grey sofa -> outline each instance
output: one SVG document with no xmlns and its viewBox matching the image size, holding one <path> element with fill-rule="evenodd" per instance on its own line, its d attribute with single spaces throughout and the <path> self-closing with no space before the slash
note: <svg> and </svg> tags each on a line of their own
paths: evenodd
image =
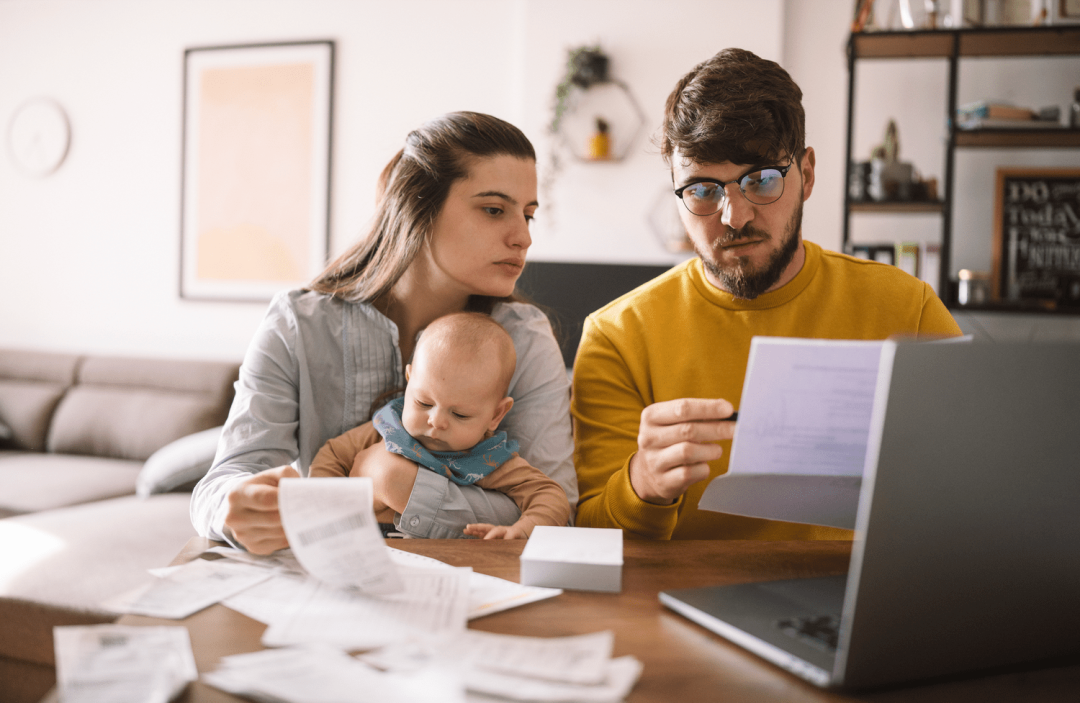
<svg viewBox="0 0 1080 703">
<path fill-rule="evenodd" d="M 109 622 L 117 617 L 100 604 L 147 581 L 147 569 L 166 565 L 195 533 L 188 514 L 189 490 L 210 465 L 231 401 L 240 363 L 126 358 L 0 349 L 0 701 L 36 701 L 55 683 L 52 643 L 52 626 Z"/>
</svg>

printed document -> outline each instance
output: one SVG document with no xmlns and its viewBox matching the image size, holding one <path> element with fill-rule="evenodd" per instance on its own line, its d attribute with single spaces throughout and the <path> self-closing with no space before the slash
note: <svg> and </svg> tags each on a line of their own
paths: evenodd
<svg viewBox="0 0 1080 703">
<path fill-rule="evenodd" d="M 371 478 L 288 478 L 280 480 L 278 500 L 283 526 L 293 553 L 301 565 L 316 578 L 339 587 L 348 587 L 372 594 L 388 594 L 400 591 L 403 585 L 397 569 L 390 559 L 373 511 L 373 486 Z"/>
<path fill-rule="evenodd" d="M 729 465 L 729 474 L 757 473 L 861 476 L 870 429 L 870 418 L 883 342 L 755 337 L 752 342 Z"/>
<path fill-rule="evenodd" d="M 770 519 L 854 529 L 883 342 L 755 337 L 752 342 L 727 473 L 715 478 L 704 490 L 698 504 L 699 509 Z"/>
<path fill-rule="evenodd" d="M 57 626 L 53 630 L 59 698 L 66 703 L 114 703 L 118 701 L 169 701 L 198 677 L 187 628 L 178 626 L 166 627 L 144 627 L 107 624 L 88 626 Z"/>
<path fill-rule="evenodd" d="M 323 642 L 348 650 L 368 649 L 420 635 L 463 631 L 466 626 L 468 603 L 470 569 L 451 567 L 444 569 L 410 568 L 399 569 L 403 588 L 392 596 L 379 596 L 339 587 L 317 580 L 309 580 L 295 600 L 284 608 L 280 617 L 274 619 L 263 635 L 262 644 L 273 647 Z"/>
</svg>

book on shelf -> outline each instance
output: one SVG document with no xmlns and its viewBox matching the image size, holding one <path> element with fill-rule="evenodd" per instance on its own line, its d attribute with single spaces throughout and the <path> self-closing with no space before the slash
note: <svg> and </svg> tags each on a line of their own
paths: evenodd
<svg viewBox="0 0 1080 703">
<path fill-rule="evenodd" d="M 994 118 L 975 117 L 958 119 L 956 128 L 967 131 L 986 129 L 1012 129 L 1023 130 L 1056 129 L 1065 127 L 1059 121 L 1028 118 L 1023 119 L 1007 118 Z"/>
<path fill-rule="evenodd" d="M 959 120 L 970 118 L 986 118 L 1023 119 L 1027 120 L 1034 119 L 1036 113 L 1032 110 L 1007 103 L 982 100 L 960 106 L 957 110 Z"/>
</svg>

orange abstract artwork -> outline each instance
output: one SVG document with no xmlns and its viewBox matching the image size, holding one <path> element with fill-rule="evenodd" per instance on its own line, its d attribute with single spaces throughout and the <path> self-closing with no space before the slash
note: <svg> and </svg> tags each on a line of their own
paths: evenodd
<svg viewBox="0 0 1080 703">
<path fill-rule="evenodd" d="M 186 134 L 185 213 L 182 294 L 186 297 L 211 297 L 265 299 L 275 290 L 306 282 L 324 265 L 328 184 L 328 100 L 317 60 L 282 60 L 278 54 L 269 54 L 266 61 L 210 61 L 205 58 L 194 76 L 189 77 Z"/>
</svg>

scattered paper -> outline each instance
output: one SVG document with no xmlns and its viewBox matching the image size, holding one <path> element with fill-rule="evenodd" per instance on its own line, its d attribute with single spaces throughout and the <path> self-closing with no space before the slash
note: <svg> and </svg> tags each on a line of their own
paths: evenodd
<svg viewBox="0 0 1080 703">
<path fill-rule="evenodd" d="M 252 619 L 268 625 L 280 618 L 290 604 L 305 596 L 310 576 L 283 572 L 274 575 L 268 579 L 221 601 L 222 605 L 232 609 Z"/>
<path fill-rule="evenodd" d="M 183 627 L 142 627 L 110 625 L 53 627 L 59 699 L 67 703 L 132 703 L 165 702 L 180 694 L 188 683 L 197 679 L 198 675 L 187 629 Z"/>
<path fill-rule="evenodd" d="M 257 555 L 238 548 L 223 546 L 215 546 L 206 550 L 203 554 L 212 554 L 251 565 L 287 572 L 300 574 L 307 573 L 296 558 L 291 549 L 279 550 L 269 555 Z"/>
<path fill-rule="evenodd" d="M 467 691 L 519 701 L 565 703 L 615 703 L 622 700 L 628 695 L 639 678 L 642 670 L 642 663 L 630 655 L 612 659 L 608 664 L 606 677 L 602 683 L 590 686 L 517 677 L 474 668 L 469 670 L 465 680 Z"/>
<path fill-rule="evenodd" d="M 185 618 L 209 606 L 266 580 L 272 576 L 272 572 L 242 564 L 228 562 L 223 560 L 213 561 L 197 559 L 178 567 L 169 567 L 163 576 L 155 579 L 141 589 L 107 603 L 107 607 L 116 612 L 130 613 L 162 618 L 175 619 Z"/>
<path fill-rule="evenodd" d="M 615 636 L 609 631 L 569 637 L 544 638 L 501 635 L 470 630 L 460 634 L 433 638 L 415 638 L 360 655 L 357 659 L 386 672 L 402 674 L 432 666 L 440 662 L 452 662 L 463 674 L 470 701 L 485 695 L 524 701 L 620 701 L 627 695 L 640 676 L 642 668 L 640 661 L 632 657 L 611 658 Z"/>
<path fill-rule="evenodd" d="M 602 683 L 608 676 L 608 664 L 611 659 L 614 646 L 614 632 L 607 631 L 575 636 L 543 638 L 505 635 L 468 630 L 460 639 L 462 646 L 460 651 L 467 653 L 472 667 L 506 674 L 575 684 L 592 685 Z"/>
<path fill-rule="evenodd" d="M 373 511 L 373 489 L 371 478 L 286 478 L 279 482 L 278 503 L 284 529 L 293 553 L 301 565 L 315 577 L 333 585 L 354 588 L 372 594 L 390 594 L 401 590 L 402 582 L 395 566 L 390 559 Z"/>
<path fill-rule="evenodd" d="M 230 693 L 266 703 L 339 703 L 343 701 L 366 700 L 406 701 L 410 703 L 464 703 L 464 689 L 459 675 L 447 669 L 433 666 L 411 671 L 409 676 L 380 672 L 333 648 L 313 647 L 276 649 L 223 657 L 215 671 L 204 674 L 202 679 L 205 683 Z"/>
<path fill-rule="evenodd" d="M 524 586 L 514 582 L 473 571 L 470 577 L 468 607 L 468 619 L 470 620 L 559 595 L 563 592 L 562 589 Z M 392 561 L 400 566 L 412 566 L 432 568 L 455 568 L 450 565 L 432 558 L 388 547 Z"/>
<path fill-rule="evenodd" d="M 470 620 L 553 597 L 563 593 L 563 589 L 521 585 L 517 583 L 489 575 L 473 572 L 470 578 L 469 605 L 468 616 Z"/>
<path fill-rule="evenodd" d="M 421 634 L 464 631 L 466 623 L 470 568 L 431 569 L 403 568 L 400 575 L 404 588 L 393 596 L 376 596 L 314 580 L 308 581 L 302 594 L 292 603 L 284 608 L 281 617 L 274 619 L 264 633 L 262 641 L 265 646 L 285 646 L 318 642 L 328 643 L 347 650 L 370 649 Z"/>
</svg>

